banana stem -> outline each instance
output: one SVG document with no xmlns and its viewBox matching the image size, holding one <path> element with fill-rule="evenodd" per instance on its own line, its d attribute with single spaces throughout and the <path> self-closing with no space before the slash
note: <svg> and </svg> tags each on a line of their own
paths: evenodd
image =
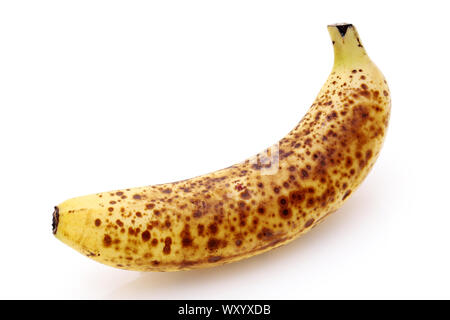
<svg viewBox="0 0 450 320">
<path fill-rule="evenodd" d="M 359 38 L 358 32 L 352 24 L 344 23 L 337 23 L 339 24 L 328 25 L 328 29 L 334 48 L 334 68 L 344 67 L 347 68 L 358 65 L 362 63 L 367 63 L 369 58 Z"/>
</svg>

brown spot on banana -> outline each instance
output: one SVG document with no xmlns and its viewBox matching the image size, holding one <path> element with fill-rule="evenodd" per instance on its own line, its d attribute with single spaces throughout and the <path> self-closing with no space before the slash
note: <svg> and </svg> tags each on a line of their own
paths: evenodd
<svg viewBox="0 0 450 320">
<path fill-rule="evenodd" d="M 335 57 L 333 70 L 305 116 L 279 143 L 243 162 L 218 171 L 190 179 L 172 183 L 106 192 L 70 199 L 57 206 L 53 214 L 53 232 L 58 239 L 98 262 L 124 269 L 146 271 L 173 271 L 215 266 L 251 257 L 292 241 L 310 230 L 349 199 L 371 169 L 381 149 L 387 128 L 391 106 L 389 90 L 382 74 L 367 56 L 354 26 L 347 24 L 329 25 Z"/>
</svg>

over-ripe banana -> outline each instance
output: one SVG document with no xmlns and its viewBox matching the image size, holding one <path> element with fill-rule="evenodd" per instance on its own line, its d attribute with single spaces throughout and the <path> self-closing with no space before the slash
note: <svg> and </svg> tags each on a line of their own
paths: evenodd
<svg viewBox="0 0 450 320">
<path fill-rule="evenodd" d="M 389 89 L 383 75 L 371 61 L 362 45 L 355 27 L 350 24 L 337 24 L 328 26 L 334 49 L 335 60 L 332 72 L 309 110 L 299 124 L 274 146 L 243 162 L 209 174 L 178 182 L 94 194 L 67 200 L 56 207 L 53 216 L 53 232 L 57 238 L 96 261 L 118 268 L 145 271 L 173 271 L 215 266 L 250 257 L 287 243 L 307 232 L 344 203 L 368 174 L 381 149 L 388 124 L 391 106 Z"/>
</svg>

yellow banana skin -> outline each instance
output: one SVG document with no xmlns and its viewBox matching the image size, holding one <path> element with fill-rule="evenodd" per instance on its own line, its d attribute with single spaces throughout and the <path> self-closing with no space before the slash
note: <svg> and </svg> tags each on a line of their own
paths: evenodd
<svg viewBox="0 0 450 320">
<path fill-rule="evenodd" d="M 179 182 L 99 193 L 71 199 L 57 205 L 53 214 L 53 232 L 58 239 L 96 261 L 121 269 L 144 271 L 173 271 L 216 266 L 250 257 L 287 243 L 307 232 L 344 203 L 365 178 L 377 158 L 383 143 L 390 115 L 390 93 L 383 75 L 367 56 L 354 26 L 347 24 L 328 25 L 334 49 L 335 59 L 333 70 L 311 107 L 299 124 L 274 146 L 246 161 L 212 173 Z"/>
</svg>

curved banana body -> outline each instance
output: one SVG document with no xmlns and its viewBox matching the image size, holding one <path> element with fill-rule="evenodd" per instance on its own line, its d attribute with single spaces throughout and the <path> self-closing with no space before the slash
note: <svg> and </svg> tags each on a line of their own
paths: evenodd
<svg viewBox="0 0 450 320">
<path fill-rule="evenodd" d="M 275 145 L 252 158 L 231 167 L 184 181 L 101 193 L 70 199 L 57 206 L 53 215 L 53 231 L 57 238 L 96 261 L 118 268 L 145 271 L 172 271 L 215 266 L 253 256 L 289 242 L 308 231 L 341 206 L 364 179 L 377 158 L 384 140 L 390 113 L 390 93 L 384 77 L 368 57 L 353 25 L 341 24 L 328 27 L 335 51 L 335 62 L 331 74 L 307 113 L 297 126 Z"/>
</svg>

